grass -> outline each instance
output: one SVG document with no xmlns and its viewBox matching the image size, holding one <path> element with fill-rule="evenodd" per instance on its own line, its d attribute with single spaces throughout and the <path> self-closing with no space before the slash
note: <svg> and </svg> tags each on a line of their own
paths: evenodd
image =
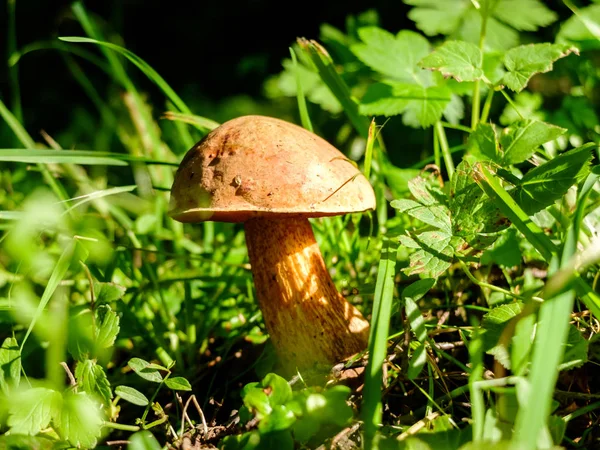
<svg viewBox="0 0 600 450">
<path fill-rule="evenodd" d="M 181 448 L 188 442 L 228 449 L 275 448 L 491 448 L 591 448 L 598 443 L 598 275 L 597 214 L 598 209 L 597 130 L 564 119 L 578 113 L 563 105 L 557 110 L 539 110 L 564 132 L 540 121 L 537 135 L 526 135 L 531 123 L 516 121 L 503 128 L 496 124 L 503 108 L 516 108 L 521 121 L 527 121 L 501 81 L 493 82 L 490 74 L 471 80 L 455 79 L 452 54 L 440 63 L 411 53 L 413 84 L 385 79 L 387 64 L 403 51 L 416 51 L 418 36 L 351 29 L 370 15 L 349 19 L 349 31 L 323 35 L 325 44 L 302 38 L 289 50 L 293 63 L 275 81 L 281 90 L 274 102 L 290 117 L 318 133 L 337 127 L 330 139 L 346 151 L 372 183 L 378 200 L 375 213 L 313 220 L 313 228 L 336 285 L 371 321 L 369 344 L 365 353 L 325 371 L 299 373 L 287 380 L 276 374 L 276 359 L 255 300 L 242 225 L 217 223 L 183 225 L 168 218 L 170 185 L 183 153 L 218 124 L 199 105 L 189 106 L 147 62 L 115 43 L 79 1 L 71 9 L 84 35 L 17 49 L 14 26 L 9 29 L 11 99 L 0 103 L 0 115 L 16 142 L 0 150 L 0 230 L 0 433 L 0 445 L 47 448 L 55 442 L 86 448 L 108 447 L 111 441 L 128 441 L 127 448 Z M 65 52 L 65 70 L 89 97 L 96 133 L 71 143 L 69 135 L 30 134 L 23 120 L 18 77 L 19 61 L 51 47 Z M 588 57 L 583 50 L 581 57 L 549 60 L 579 84 L 568 94 L 597 107 L 590 86 L 598 82 L 599 74 L 579 70 Z M 389 144 L 395 133 L 418 133 L 417 127 L 428 133 L 428 147 L 415 161 Z M 142 73 L 164 99 L 163 105 L 150 105 L 135 80 Z M 459 99 L 467 114 L 439 110 L 440 97 L 426 96 L 444 91 Z M 80 57 L 110 80 L 106 93 L 79 65 Z M 463 51 L 488 53 L 486 42 L 493 30 L 484 27 L 475 43 Z M 504 148 L 520 148 L 520 161 L 508 163 Z M 481 10 L 484 25 L 495 12 L 496 1 Z M 476 73 L 477 62 L 468 62 L 459 73 Z M 71 124 L 72 131 L 87 130 L 83 121 Z M 382 79 L 396 89 L 382 91 Z M 452 81 L 431 72 L 440 68 Z M 14 3 L 9 1 L 11 21 L 14 25 Z M 341 115 L 332 117 L 327 108 L 337 108 Z M 385 58 L 369 59 L 380 50 Z"/>
</svg>

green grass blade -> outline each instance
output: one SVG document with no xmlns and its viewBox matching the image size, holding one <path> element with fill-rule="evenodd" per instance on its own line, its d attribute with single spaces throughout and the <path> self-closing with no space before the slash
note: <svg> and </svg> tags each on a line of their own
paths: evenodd
<svg viewBox="0 0 600 450">
<path fill-rule="evenodd" d="M 100 152 L 84 150 L 57 150 L 28 148 L 30 149 L 0 149 L 0 161 L 4 161 L 28 163 L 32 163 L 36 162 L 41 164 L 60 163 L 66 163 L 86 165 L 105 165 L 122 166 L 127 165 L 127 162 L 138 163 L 143 163 L 151 165 L 164 165 L 178 167 L 180 163 L 151 159 L 153 158 L 138 157 L 126 154 L 106 152 Z M 65 197 L 64 201 L 70 200 Z"/>
<path fill-rule="evenodd" d="M 41 316 L 48 303 L 59 284 L 63 279 L 69 267 L 73 254 L 75 246 L 75 241 L 73 240 L 66 246 L 53 270 L 39 303 L 35 314 L 31 322 L 21 343 L 20 350 L 22 352 L 26 342 L 37 321 Z"/>
<path fill-rule="evenodd" d="M 12 110 L 16 118 L 19 122 L 23 121 L 20 88 L 18 67 L 13 66 L 9 66 L 8 70 L 11 96 L 11 104 Z M 7 37 L 8 49 L 8 55 L 14 54 L 17 50 L 16 17 L 16 0 L 7 0 L 8 18 Z"/>
<path fill-rule="evenodd" d="M 68 208 L 65 212 L 66 213 L 86 203 L 97 199 L 102 198 L 109 196 L 132 191 L 138 187 L 135 185 L 131 185 L 127 186 L 124 186 L 106 189 L 92 192 L 88 194 L 73 198 L 68 201 L 79 200 Z"/>
<path fill-rule="evenodd" d="M 171 111 L 167 111 L 163 114 L 162 118 L 173 121 L 187 123 L 193 125 L 205 134 L 211 131 L 219 126 L 220 124 L 214 120 L 210 119 L 204 117 L 186 113 L 180 113 Z"/>
<path fill-rule="evenodd" d="M 385 238 L 383 242 L 375 290 L 369 342 L 369 358 L 366 370 L 362 408 L 362 417 L 365 428 L 365 449 L 378 449 L 376 435 L 382 419 L 381 388 L 383 377 L 383 365 L 386 355 L 394 287 L 394 283 L 396 260 L 397 244 Z"/>
<path fill-rule="evenodd" d="M 34 141 L 16 118 L 6 107 L 4 103 L 0 99 L 0 115 L 6 122 L 21 143 L 24 147 L 33 148 L 36 146 Z M 48 168 L 41 164 L 37 164 L 38 167 L 45 181 L 50 187 L 59 200 L 64 200 L 68 199 L 68 196 L 62 185 L 53 177 Z"/>
<path fill-rule="evenodd" d="M 298 40 L 299 47 L 308 55 L 310 59 L 315 65 L 322 79 L 342 106 L 345 113 L 357 131 L 363 138 L 367 139 L 368 135 L 369 123 L 368 119 L 360 114 L 358 108 L 358 104 L 353 98 L 349 88 L 345 82 L 338 73 L 330 56 L 324 48 L 314 40 L 309 40 L 302 38 Z"/>
<path fill-rule="evenodd" d="M 546 236 L 541 228 L 535 224 L 525 212 L 520 207 L 499 182 L 498 178 L 483 165 L 479 163 L 475 166 L 476 181 L 483 190 L 496 204 L 502 212 L 528 240 L 542 256 L 545 260 L 549 262 L 558 250 L 552 241 Z"/>
<path fill-rule="evenodd" d="M 146 62 L 132 52 L 118 45 L 96 39 L 81 37 L 58 37 L 61 41 L 73 43 L 90 43 L 105 47 L 124 56 L 144 73 L 153 83 L 157 85 L 171 102 L 183 113 L 191 114 L 191 112 L 185 103 L 160 75 Z"/>
<path fill-rule="evenodd" d="M 372 162 L 372 158 L 374 149 L 374 145 L 376 138 L 376 126 L 375 119 L 372 119 L 369 128 L 368 132 L 368 136 L 366 144 L 364 166 L 364 176 L 368 179 L 370 178 L 370 174 Z"/>
<path fill-rule="evenodd" d="M 298 64 L 296 53 L 291 46 L 289 49 L 295 73 L 296 73 L 297 97 L 298 106 L 301 122 L 304 128 L 312 132 L 313 130 L 312 124 L 309 115 L 303 88 L 301 83 L 301 79 Z"/>
</svg>

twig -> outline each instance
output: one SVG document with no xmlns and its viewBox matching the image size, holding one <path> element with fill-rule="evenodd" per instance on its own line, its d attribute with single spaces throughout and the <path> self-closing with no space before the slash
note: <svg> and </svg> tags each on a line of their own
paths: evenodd
<svg viewBox="0 0 600 450">
<path fill-rule="evenodd" d="M 209 431 L 208 428 L 203 412 L 194 394 L 190 398 L 193 402 L 201 418 L 204 430 L 204 433 L 205 437 L 208 436 Z"/>
<path fill-rule="evenodd" d="M 77 384 L 76 380 L 67 364 L 64 361 L 59 364 L 63 367 L 63 368 L 67 374 L 70 380 L 70 385 L 73 387 L 77 386 Z"/>
</svg>

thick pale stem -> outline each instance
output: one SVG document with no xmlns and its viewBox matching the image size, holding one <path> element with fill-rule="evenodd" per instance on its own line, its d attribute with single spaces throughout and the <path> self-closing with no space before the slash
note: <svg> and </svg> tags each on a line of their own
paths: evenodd
<svg viewBox="0 0 600 450">
<path fill-rule="evenodd" d="M 309 368 L 317 363 L 335 363 L 365 349 L 368 341 L 369 325 L 359 311 L 338 292 L 328 272 L 308 220 L 303 218 L 281 219 L 258 219 L 247 220 L 245 227 L 247 245 L 257 296 L 267 329 L 283 366 L 288 370 Z"/>
</svg>

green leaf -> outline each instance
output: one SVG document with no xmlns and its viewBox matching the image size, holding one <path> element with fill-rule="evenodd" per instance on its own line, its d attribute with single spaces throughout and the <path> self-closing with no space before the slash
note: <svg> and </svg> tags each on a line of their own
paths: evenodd
<svg viewBox="0 0 600 450">
<path fill-rule="evenodd" d="M 588 361 L 588 341 L 584 338 L 582 334 L 574 325 L 570 325 L 566 346 L 562 362 L 558 368 L 560 371 L 565 370 L 570 370 L 581 366 Z"/>
<path fill-rule="evenodd" d="M 407 376 L 409 380 L 414 380 L 421 372 L 425 365 L 427 361 L 427 354 L 426 347 L 424 342 L 419 342 L 417 346 L 414 350 L 409 360 L 409 364 L 407 372 Z"/>
<path fill-rule="evenodd" d="M 506 231 L 495 243 L 493 247 L 484 252 L 481 258 L 481 264 L 488 265 L 494 263 L 502 267 L 513 267 L 522 263 L 522 253 L 520 249 L 520 243 L 515 230 L 511 228 Z"/>
<path fill-rule="evenodd" d="M 274 405 L 272 411 L 265 417 L 260 420 L 258 428 L 261 433 L 267 433 L 286 430 L 292 426 L 296 420 L 295 414 L 284 405 L 278 404 L 280 405 Z"/>
<path fill-rule="evenodd" d="M 120 329 L 119 324 L 119 318 L 116 313 L 112 310 L 110 306 L 104 304 L 97 307 L 95 312 L 96 320 L 96 345 L 97 349 L 105 349 L 113 346 Z"/>
<path fill-rule="evenodd" d="M 488 159 L 494 162 L 500 162 L 499 155 L 499 146 L 498 139 L 494 125 L 485 123 L 479 123 L 474 131 L 470 135 L 467 142 L 468 149 L 471 153 L 475 154 L 478 159 Z"/>
<path fill-rule="evenodd" d="M 540 121 L 544 121 L 546 114 L 541 109 L 543 102 L 543 96 L 539 93 L 536 92 L 522 91 L 514 97 L 513 101 L 514 107 L 511 103 L 506 105 L 500 117 L 499 122 L 503 125 L 509 125 L 517 121 L 524 119 L 530 119 Z"/>
<path fill-rule="evenodd" d="M 510 50 L 505 53 L 503 61 L 507 71 L 501 82 L 514 91 L 519 92 L 525 88 L 530 78 L 537 73 L 544 73 L 553 69 L 553 62 L 568 55 L 573 52 L 579 54 L 576 48 L 561 44 L 541 43 L 543 44 L 532 44 L 519 46 Z"/>
<path fill-rule="evenodd" d="M 556 39 L 557 42 L 572 42 L 577 44 L 582 50 L 597 49 L 600 47 L 600 42 L 597 30 L 600 28 L 600 3 L 582 8 L 578 8 L 577 14 L 573 15 L 563 23 Z"/>
<path fill-rule="evenodd" d="M 18 388 L 20 383 L 21 367 L 21 355 L 17 340 L 12 337 L 7 337 L 0 348 L 0 390 L 8 395 L 12 389 Z"/>
<path fill-rule="evenodd" d="M 146 396 L 137 390 L 131 387 L 122 385 L 115 388 L 115 394 L 127 401 L 133 404 L 140 406 L 145 406 L 149 404 L 149 401 Z"/>
<path fill-rule="evenodd" d="M 62 398 L 60 393 L 51 389 L 40 387 L 35 387 L 12 394 L 9 409 L 8 425 L 12 434 L 27 434 L 34 435 L 39 433 L 43 429 L 47 427 L 52 419 L 58 416 L 61 408 Z"/>
<path fill-rule="evenodd" d="M 126 288 L 117 284 L 113 283 L 99 282 L 94 280 L 93 286 L 94 284 L 95 301 L 97 304 L 110 303 L 115 301 L 121 298 L 125 294 Z"/>
<path fill-rule="evenodd" d="M 441 231 L 428 231 L 420 234 L 414 237 L 404 236 L 399 237 L 400 243 L 410 248 L 418 249 L 410 255 L 410 262 L 409 267 L 402 269 L 407 275 L 411 275 L 423 273 L 428 277 L 437 278 L 450 267 L 454 254 L 454 250 L 451 244 L 452 235 Z"/>
<path fill-rule="evenodd" d="M 440 71 L 446 77 L 454 77 L 458 82 L 469 81 L 475 81 L 483 78 L 484 74 L 482 69 L 483 57 L 480 49 L 475 45 L 467 42 L 457 41 L 446 41 L 442 46 L 438 47 L 435 51 L 424 58 L 419 62 L 419 66 L 427 69 Z"/>
<path fill-rule="evenodd" d="M 380 115 L 391 116 L 403 114 L 403 122 L 412 127 L 426 127 L 430 126 L 440 119 L 446 107 L 450 103 L 452 92 L 447 86 L 437 86 L 425 87 L 412 84 L 387 82 L 385 83 L 376 83 L 370 86 L 361 101 L 359 112 L 364 115 Z"/>
<path fill-rule="evenodd" d="M 549 25 L 557 20 L 558 16 L 555 12 L 546 7 L 542 1 L 538 0 L 499 0 L 494 10 L 494 16 L 503 22 L 520 31 L 535 31 L 540 27 L 544 27 Z"/>
<path fill-rule="evenodd" d="M 43 435 L 37 436 L 30 436 L 17 434 L 13 435 L 3 434 L 5 435 L 0 436 L 0 450 L 55 450 L 58 448 L 55 440 Z"/>
<path fill-rule="evenodd" d="M 470 7 L 470 1 L 466 0 L 447 0 L 442 2 L 434 0 L 404 0 L 407 5 L 418 6 L 410 10 L 407 17 L 416 22 L 417 27 L 429 36 L 434 36 L 438 34 L 450 35 L 461 26 L 463 16 Z"/>
<path fill-rule="evenodd" d="M 492 355 L 506 368 L 511 368 L 511 363 L 508 345 L 511 341 L 503 342 L 499 342 L 503 332 L 509 321 L 518 315 L 523 309 L 523 304 L 519 302 L 516 303 L 504 304 L 493 309 L 484 315 L 481 325 L 484 331 L 483 335 L 484 349 L 487 353 Z"/>
<path fill-rule="evenodd" d="M 586 176 L 589 170 L 589 162 L 591 158 L 590 145 L 563 153 L 551 160 L 527 172 L 511 195 L 526 213 L 531 215 L 545 208 L 564 196 L 569 188 Z"/>
<path fill-rule="evenodd" d="M 403 299 L 406 298 L 410 298 L 414 301 L 418 301 L 436 284 L 436 280 L 432 278 L 423 278 L 412 283 L 404 288 L 401 295 Z"/>
<path fill-rule="evenodd" d="M 365 64 L 374 70 L 390 78 L 408 83 L 426 86 L 431 84 L 431 74 L 417 67 L 417 62 L 429 53 L 429 43 L 424 37 L 415 32 L 407 30 L 400 31 L 396 36 L 378 27 L 363 27 L 358 30 L 358 35 L 363 42 L 351 46 L 352 52 Z"/>
<path fill-rule="evenodd" d="M 163 449 L 151 432 L 147 430 L 143 430 L 137 432 L 133 434 L 128 438 L 129 443 L 126 450 L 159 450 Z"/>
<path fill-rule="evenodd" d="M 169 388 L 173 390 L 186 391 L 191 391 L 191 386 L 188 380 L 182 377 L 172 377 L 165 379 L 165 383 Z"/>
<path fill-rule="evenodd" d="M 500 137 L 500 142 L 503 152 L 503 159 L 504 165 L 517 164 L 526 160 L 532 156 L 540 145 L 553 140 L 564 134 L 568 130 L 547 123 L 534 120 L 523 120 L 514 123 L 504 130 Z"/>
<path fill-rule="evenodd" d="M 292 399 L 292 390 L 290 385 L 284 378 L 274 373 L 270 373 L 265 376 L 261 382 L 261 385 L 269 397 L 269 402 L 271 406 L 282 405 Z"/>
<path fill-rule="evenodd" d="M 399 199 L 391 202 L 391 206 L 401 212 L 404 212 L 426 224 L 433 226 L 449 233 L 451 232 L 451 223 L 448 209 L 443 205 L 423 205 L 415 201 L 407 199 Z"/>
<path fill-rule="evenodd" d="M 418 306 L 415 301 L 410 297 L 404 297 L 406 317 L 409 322 L 411 328 L 417 339 L 421 343 L 423 343 L 427 337 L 427 332 L 425 328 L 425 321 Z"/>
<path fill-rule="evenodd" d="M 55 418 L 54 422 L 58 431 L 62 437 L 76 447 L 92 448 L 96 446 L 98 437 L 100 437 L 102 426 L 104 421 L 102 412 L 99 406 L 90 396 L 83 392 L 79 393 L 69 392 L 64 395 L 62 408 L 59 416 Z"/>
<path fill-rule="evenodd" d="M 152 382 L 159 383 L 163 381 L 163 377 L 162 376 L 157 369 L 150 366 L 150 363 L 140 358 L 134 357 L 129 360 L 128 364 L 131 369 L 137 374 L 141 377 L 147 380 Z"/>
<path fill-rule="evenodd" d="M 63 163 L 85 165 L 125 166 L 128 164 L 124 161 L 107 157 L 100 153 L 91 151 L 69 150 L 26 149 L 0 149 L 0 161 L 24 163 L 51 164 L 58 164 Z"/>
<path fill-rule="evenodd" d="M 263 389 L 259 387 L 254 387 L 243 392 L 243 403 L 249 410 L 257 412 L 259 415 L 264 416 L 268 415 L 272 410 L 267 393 Z"/>
<path fill-rule="evenodd" d="M 109 404 L 113 396 L 109 382 L 103 368 L 95 362 L 95 360 L 86 359 L 86 360 L 77 362 L 75 369 L 75 377 L 80 388 L 89 394 L 95 394 L 100 396 L 106 406 Z"/>
</svg>

